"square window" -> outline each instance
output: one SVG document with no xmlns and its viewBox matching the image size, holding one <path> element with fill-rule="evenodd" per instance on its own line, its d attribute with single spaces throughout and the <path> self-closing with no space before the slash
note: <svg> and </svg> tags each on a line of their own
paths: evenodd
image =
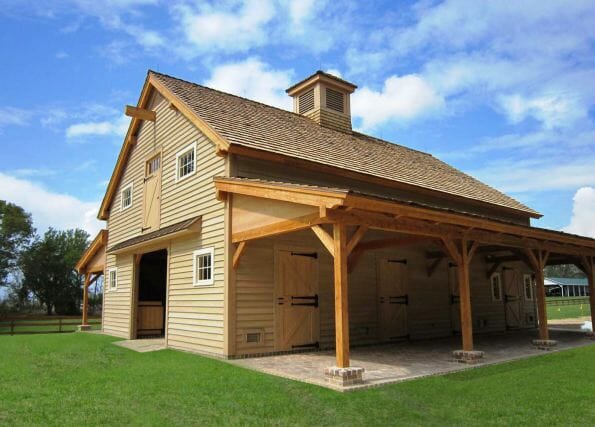
<svg viewBox="0 0 595 427">
<path fill-rule="evenodd" d="M 108 285 L 110 290 L 114 290 L 117 289 L 117 269 L 113 268 L 115 269 L 110 269 L 108 273 Z"/>
<path fill-rule="evenodd" d="M 131 183 L 122 189 L 121 194 L 121 210 L 124 210 L 132 206 L 132 200 L 133 184 Z"/>
<path fill-rule="evenodd" d="M 180 180 L 185 178 L 194 174 L 196 170 L 195 161 L 195 155 L 196 151 L 195 144 L 192 145 L 179 152 L 176 157 L 176 180 Z"/>
<path fill-rule="evenodd" d="M 493 301 L 501 301 L 502 299 L 502 292 L 501 277 L 500 273 L 494 273 L 491 277 L 491 285 L 492 297 Z"/>
<path fill-rule="evenodd" d="M 214 282 L 213 276 L 214 262 L 214 248 L 206 248 L 194 252 L 194 258 L 193 262 L 194 272 L 194 286 L 205 285 L 212 285 Z"/>
<path fill-rule="evenodd" d="M 524 287 L 525 298 L 528 302 L 529 301 L 533 300 L 533 279 L 531 275 L 526 273 L 523 277 Z"/>
</svg>

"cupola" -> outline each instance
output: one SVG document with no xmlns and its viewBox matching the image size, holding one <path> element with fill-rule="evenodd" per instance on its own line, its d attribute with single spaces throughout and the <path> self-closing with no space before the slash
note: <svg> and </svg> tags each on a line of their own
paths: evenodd
<svg viewBox="0 0 595 427">
<path fill-rule="evenodd" d="M 358 86 L 344 80 L 322 71 L 317 72 L 287 89 L 286 92 L 293 98 L 294 112 L 306 116 L 322 126 L 347 133 L 351 133 L 350 95 Z"/>
</svg>

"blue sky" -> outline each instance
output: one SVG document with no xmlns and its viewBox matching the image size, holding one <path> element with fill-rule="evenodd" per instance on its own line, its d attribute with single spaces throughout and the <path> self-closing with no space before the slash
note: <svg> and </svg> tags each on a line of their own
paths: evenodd
<svg viewBox="0 0 595 427">
<path fill-rule="evenodd" d="M 38 230 L 79 226 L 93 233 L 101 226 L 95 217 L 129 121 L 122 115 L 124 104 L 135 104 L 148 68 L 289 109 L 290 101 L 283 89 L 320 68 L 336 74 L 360 86 L 351 98 L 356 129 L 430 153 L 518 199 L 546 215 L 533 224 L 595 237 L 595 9 L 594 1 L 525 1 L 521 2 L 433 1 L 344 2 L 301 0 L 203 1 L 115 0 L 102 1 L 70 0 L 37 2 L 0 0 L 0 198 L 15 202 L 33 213 Z"/>
</svg>

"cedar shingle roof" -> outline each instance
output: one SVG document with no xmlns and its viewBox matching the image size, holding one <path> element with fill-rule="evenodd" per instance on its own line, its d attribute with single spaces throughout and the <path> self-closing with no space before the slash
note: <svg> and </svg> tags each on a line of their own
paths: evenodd
<svg viewBox="0 0 595 427">
<path fill-rule="evenodd" d="M 214 129 L 228 143 L 306 160 L 311 162 L 335 167 L 393 181 L 492 204 L 524 212 L 532 216 L 539 217 L 537 212 L 497 190 L 452 167 L 428 154 L 356 132 L 349 134 L 322 127 L 304 116 L 151 71 L 152 75 Z"/>
</svg>

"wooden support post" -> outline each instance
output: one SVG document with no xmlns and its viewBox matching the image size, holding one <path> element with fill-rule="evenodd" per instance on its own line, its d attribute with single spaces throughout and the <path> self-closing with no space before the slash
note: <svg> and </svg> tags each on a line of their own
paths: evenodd
<svg viewBox="0 0 595 427">
<path fill-rule="evenodd" d="M 549 256 L 549 252 L 540 250 L 534 250 L 526 248 L 525 252 L 534 272 L 536 285 L 536 294 L 539 329 L 539 340 L 544 342 L 549 341 L 549 333 L 547 321 L 546 295 L 544 281 L 544 268 L 547 262 Z"/>
<path fill-rule="evenodd" d="M 88 326 L 88 290 L 91 282 L 90 281 L 90 273 L 85 273 L 84 285 L 83 292 L 83 296 L 82 319 L 82 326 Z"/>
<path fill-rule="evenodd" d="M 483 356 L 479 351 L 476 355 L 474 351 L 473 336 L 472 313 L 469 272 L 469 265 L 478 247 L 478 242 L 473 242 L 469 248 L 469 241 L 462 239 L 458 245 L 451 238 L 443 238 L 442 240 L 445 248 L 450 257 L 457 267 L 457 276 L 459 289 L 460 309 L 462 344 L 462 351 L 461 358 L 468 362 L 476 359 Z"/>
<path fill-rule="evenodd" d="M 338 223 L 333 225 L 334 259 L 334 279 L 335 301 L 335 322 L 336 344 L 336 363 L 338 368 L 345 368 L 349 367 L 349 336 L 348 291 L 347 254 L 346 248 L 347 244 L 346 225 Z"/>
<path fill-rule="evenodd" d="M 244 251 L 246 246 L 246 242 L 244 241 L 238 244 L 233 255 L 232 263 L 232 267 L 234 270 L 238 268 L 239 262 Z"/>
</svg>

